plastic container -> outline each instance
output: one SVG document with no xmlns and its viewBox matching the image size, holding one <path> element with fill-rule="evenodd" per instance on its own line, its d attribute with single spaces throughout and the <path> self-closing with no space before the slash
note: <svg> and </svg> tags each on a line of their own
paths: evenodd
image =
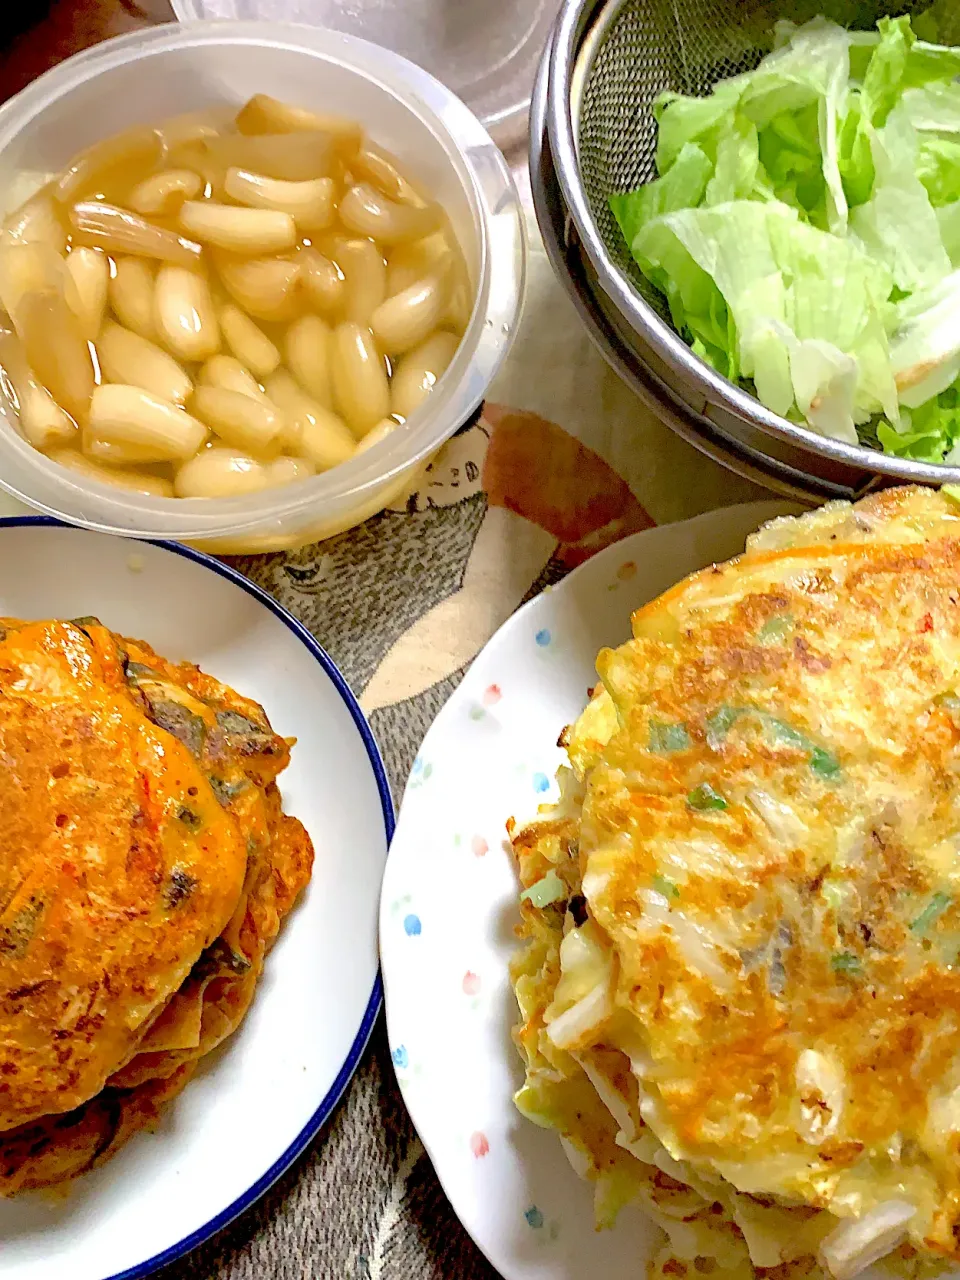
<svg viewBox="0 0 960 1280">
<path fill-rule="evenodd" d="M 375 514 L 415 482 L 417 471 L 477 408 L 513 342 L 519 318 L 525 272 L 525 235 L 521 205 L 505 159 L 471 112 L 439 82 L 403 58 L 359 39 L 305 26 L 255 22 L 199 23 L 156 28 L 111 40 L 65 61 L 0 108 L 0 189 L 8 212 L 83 148 L 126 127 L 217 105 L 239 105 L 255 92 L 357 118 L 447 210 L 477 290 L 471 321 L 454 361 L 422 406 L 390 436 L 350 461 L 309 481 L 240 498 L 203 500 L 150 498 L 109 487 L 59 467 L 29 446 L 9 424 L 0 427 L 0 487 L 35 508 L 81 526 L 111 533 L 188 541 L 217 552 L 286 549 L 331 536 Z"/>
<path fill-rule="evenodd" d="M 348 5 L 341 0 L 169 0 L 176 16 L 182 21 L 196 20 L 249 19 L 302 22 L 326 27 L 374 41 L 405 56 L 444 81 L 474 111 L 499 145 L 508 148 L 525 141 L 530 96 L 539 57 L 560 7 L 560 0 L 483 0 L 483 4 L 460 0 L 356 0 Z"/>
</svg>

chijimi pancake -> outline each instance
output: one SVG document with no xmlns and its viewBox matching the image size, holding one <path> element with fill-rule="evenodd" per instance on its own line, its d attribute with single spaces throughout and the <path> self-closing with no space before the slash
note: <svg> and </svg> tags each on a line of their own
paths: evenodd
<svg viewBox="0 0 960 1280">
<path fill-rule="evenodd" d="M 562 736 L 571 762 L 561 773 L 562 802 L 512 834 L 521 872 L 524 949 L 512 967 L 522 1020 L 515 1033 L 528 1070 L 517 1104 L 529 1118 L 559 1131 L 577 1168 L 595 1184 L 599 1221 L 611 1222 L 625 1203 L 641 1203 L 671 1237 L 665 1273 L 781 1267 L 846 1280 L 879 1258 L 900 1274 L 916 1274 L 960 1258 L 960 507 L 936 490 L 902 489 L 772 523 L 749 540 L 744 556 L 694 575 L 633 615 L 633 640 L 598 657 L 600 682 L 580 720 Z"/>
<path fill-rule="evenodd" d="M 0 1194 L 58 1181 L 81 1171 L 155 1116 L 159 1105 L 182 1088 L 199 1059 L 235 1029 L 251 1002 L 267 948 L 310 874 L 313 850 L 302 824 L 283 814 L 275 779 L 289 761 L 290 743 L 274 734 L 262 709 L 188 664 L 170 664 L 144 644 L 116 636 L 93 619 L 31 622 L 0 621 Z"/>
</svg>

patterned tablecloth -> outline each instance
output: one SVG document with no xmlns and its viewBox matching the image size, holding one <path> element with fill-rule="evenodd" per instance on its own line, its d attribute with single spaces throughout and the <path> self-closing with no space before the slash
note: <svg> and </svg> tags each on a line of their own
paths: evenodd
<svg viewBox="0 0 960 1280">
<path fill-rule="evenodd" d="M 325 646 L 359 697 L 384 755 L 397 802 L 422 735 L 480 648 L 521 603 L 611 542 L 656 523 L 680 520 L 716 506 L 764 497 L 763 492 L 720 468 L 673 435 L 624 387 L 592 348 L 565 293 L 552 276 L 531 216 L 529 296 L 516 345 L 477 422 L 454 438 L 430 468 L 422 487 L 401 509 L 388 510 L 352 532 L 293 553 L 243 558 L 235 563 L 303 621 Z M 301 1160 L 255 1208 L 211 1242 L 162 1273 L 164 1280 L 468 1280 L 495 1275 L 455 1220 L 402 1106 L 380 1019 L 362 1065 L 330 1125 Z M 56 0 L 50 20 L 0 59 L 0 91 L 8 93 L 76 47 L 137 24 L 117 0 Z M 517 180 L 526 187 L 522 157 L 517 157 Z"/>
</svg>

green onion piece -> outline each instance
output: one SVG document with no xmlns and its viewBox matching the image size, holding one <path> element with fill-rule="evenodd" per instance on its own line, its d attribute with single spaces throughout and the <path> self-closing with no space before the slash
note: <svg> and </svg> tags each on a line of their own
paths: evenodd
<svg viewBox="0 0 960 1280">
<path fill-rule="evenodd" d="M 702 783 L 688 794 L 687 803 L 690 808 L 700 811 L 724 810 L 728 807 L 726 799 L 708 783 Z"/>
<path fill-rule="evenodd" d="M 765 717 L 766 723 L 775 741 L 787 744 L 805 750 L 812 750 L 814 745 L 811 741 L 796 729 L 785 721 L 771 717 Z"/>
<path fill-rule="evenodd" d="M 665 898 L 679 899 L 680 895 L 680 891 L 677 885 L 667 878 L 658 873 L 653 876 L 652 882 L 653 888 Z"/>
<path fill-rule="evenodd" d="M 558 901 L 566 899 L 569 893 L 566 886 L 555 870 L 551 869 L 545 876 L 520 894 L 521 900 L 529 900 L 536 908 L 543 908 Z"/>
<path fill-rule="evenodd" d="M 933 896 L 927 906 L 914 920 L 910 926 L 911 931 L 917 934 L 923 934 L 953 902 L 951 896 L 941 892 L 937 892 Z"/>
<path fill-rule="evenodd" d="M 960 486 L 951 484 L 945 484 L 941 486 L 941 493 L 955 504 L 960 505 Z"/>
<path fill-rule="evenodd" d="M 775 742 L 782 743 L 810 753 L 809 764 L 812 771 L 826 781 L 835 781 L 840 775 L 842 771 L 841 765 L 834 753 L 825 748 L 818 746 L 809 738 L 787 722 L 777 718 L 764 716 L 764 721 Z"/>
<path fill-rule="evenodd" d="M 933 700 L 935 706 L 942 707 L 953 712 L 960 711 L 960 699 L 954 691 L 948 691 L 937 695 Z"/>
<path fill-rule="evenodd" d="M 746 708 L 723 705 L 708 718 L 705 725 L 707 745 L 714 751 L 718 750 L 731 727 L 745 713 Z"/>
<path fill-rule="evenodd" d="M 769 618 L 758 633 L 758 641 L 762 644 L 775 643 L 785 638 L 793 628 L 794 620 L 791 615 L 787 614 Z"/>
<path fill-rule="evenodd" d="M 841 766 L 839 761 L 833 753 L 824 748 L 816 747 L 812 752 L 809 763 L 812 771 L 822 778 L 829 781 L 835 780 L 841 773 Z"/>
<path fill-rule="evenodd" d="M 691 747 L 692 743 L 686 727 L 683 723 L 666 723 L 651 719 L 649 729 L 649 750 L 657 754 L 665 754 L 687 750 Z"/>
<path fill-rule="evenodd" d="M 834 972 L 852 975 L 858 975 L 861 971 L 861 965 L 857 956 L 851 952 L 835 953 L 831 958 L 831 967 Z"/>
</svg>

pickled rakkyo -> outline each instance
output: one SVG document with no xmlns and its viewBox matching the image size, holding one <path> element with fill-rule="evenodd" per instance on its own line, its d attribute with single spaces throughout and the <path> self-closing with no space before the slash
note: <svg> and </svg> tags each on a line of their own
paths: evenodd
<svg viewBox="0 0 960 1280">
<path fill-rule="evenodd" d="M 304 481 L 382 443 L 422 403 L 453 358 L 467 325 L 474 297 L 469 273 L 444 211 L 355 120 L 257 94 L 231 119 L 225 111 L 199 112 L 129 129 L 88 148 L 0 224 L 0 318 L 0 357 L 8 423 L 17 419 L 23 439 L 59 464 L 89 478 L 160 498 L 225 498 Z"/>
</svg>

